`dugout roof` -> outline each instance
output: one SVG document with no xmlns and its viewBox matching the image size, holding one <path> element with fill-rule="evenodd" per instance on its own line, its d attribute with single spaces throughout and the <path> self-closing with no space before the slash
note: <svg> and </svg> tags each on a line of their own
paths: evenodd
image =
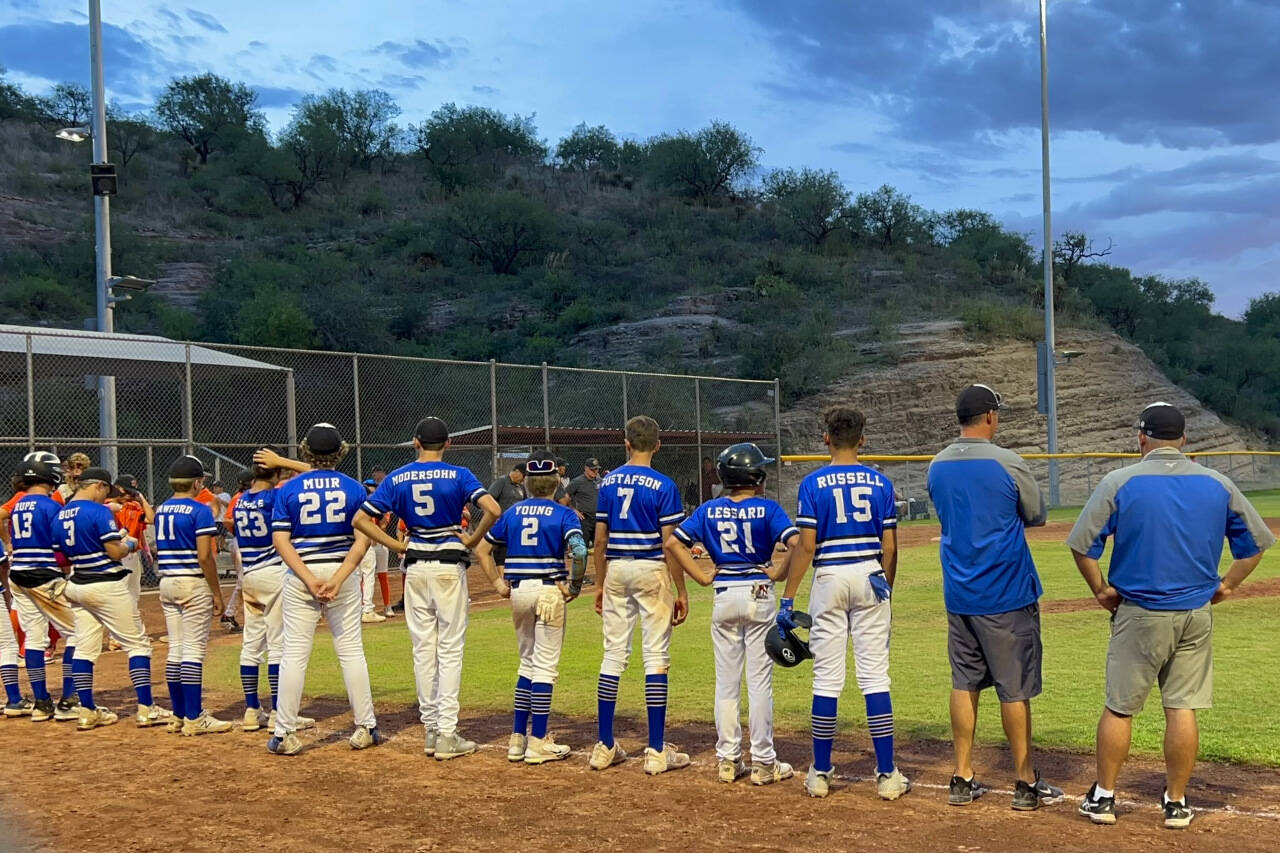
<svg viewBox="0 0 1280 853">
<path fill-rule="evenodd" d="M 287 368 L 157 336 L 116 334 L 87 331 L 0 325 L 0 352 L 25 356 L 27 349 L 27 336 L 30 334 L 32 357 L 38 360 L 39 373 L 92 374 L 113 374 L 123 365 L 185 365 L 189 346 L 191 365 L 236 370 L 259 370 L 288 373 Z"/>
</svg>

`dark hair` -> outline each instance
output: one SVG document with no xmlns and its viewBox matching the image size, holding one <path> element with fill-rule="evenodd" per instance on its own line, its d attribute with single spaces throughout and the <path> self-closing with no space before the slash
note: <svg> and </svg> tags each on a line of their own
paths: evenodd
<svg viewBox="0 0 1280 853">
<path fill-rule="evenodd" d="M 829 408 L 821 415 L 824 429 L 832 446 L 844 448 L 857 448 L 863 436 L 866 422 L 865 415 L 860 411 L 851 407 L 838 405 Z"/>
<path fill-rule="evenodd" d="M 962 428 L 967 428 L 976 426 L 984 422 L 989 412 L 983 412 L 969 417 L 965 419 L 960 419 L 959 423 Z"/>
</svg>

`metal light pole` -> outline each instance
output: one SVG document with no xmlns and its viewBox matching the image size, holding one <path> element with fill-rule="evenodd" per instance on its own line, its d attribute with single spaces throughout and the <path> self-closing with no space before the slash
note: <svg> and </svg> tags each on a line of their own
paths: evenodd
<svg viewBox="0 0 1280 853">
<path fill-rule="evenodd" d="M 110 333 L 114 331 L 113 302 L 110 291 L 111 263 L 109 210 L 109 196 L 94 194 L 95 229 L 97 328 L 99 332 Z M 108 160 L 102 51 L 102 25 L 100 0 L 89 0 L 91 73 L 93 105 L 92 139 L 93 159 L 94 164 L 106 164 Z M 98 395 L 99 399 L 100 437 L 104 443 L 101 449 L 100 464 L 113 474 L 117 473 L 117 449 L 114 443 L 117 438 L 115 376 L 99 376 Z"/>
<path fill-rule="evenodd" d="M 1053 289 L 1053 272 L 1050 167 L 1047 37 L 1047 0 L 1040 0 L 1040 47 L 1041 103 L 1043 230 L 1043 257 L 1045 304 L 1045 347 L 1044 390 L 1047 419 L 1047 452 L 1052 455 L 1058 453 L 1055 363 L 1056 353 Z M 1057 507 L 1060 502 L 1058 459 L 1050 458 L 1049 463 L 1049 505 Z"/>
</svg>

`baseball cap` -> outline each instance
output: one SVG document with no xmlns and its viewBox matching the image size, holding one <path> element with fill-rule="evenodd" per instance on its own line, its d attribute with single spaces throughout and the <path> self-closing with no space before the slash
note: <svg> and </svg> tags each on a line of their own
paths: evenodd
<svg viewBox="0 0 1280 853">
<path fill-rule="evenodd" d="M 100 482 L 109 485 L 114 481 L 109 471 L 104 468 L 98 467 L 89 467 L 84 470 L 78 479 L 78 484 L 83 485 L 95 482 Z"/>
<path fill-rule="evenodd" d="M 602 466 L 597 458 L 591 457 L 586 460 L 583 464 L 584 469 L 600 470 Z"/>
<path fill-rule="evenodd" d="M 444 421 L 438 417 L 428 416 L 419 421 L 415 427 L 414 436 L 422 445 L 438 445 L 443 444 L 449 440 L 449 430 Z"/>
<path fill-rule="evenodd" d="M 362 481 L 362 485 L 369 487 L 376 487 L 377 485 L 376 481 L 372 478 L 368 478 Z"/>
<path fill-rule="evenodd" d="M 321 455 L 327 455 L 337 453 L 342 449 L 342 437 L 336 427 L 328 423 L 317 423 L 308 430 L 304 439 L 311 453 Z"/>
<path fill-rule="evenodd" d="M 960 392 L 956 402 L 956 412 L 958 420 L 965 421 L 988 412 L 1003 409 L 1001 395 L 986 385 L 980 384 L 974 384 L 967 387 Z"/>
<path fill-rule="evenodd" d="M 557 461 L 554 456 L 545 450 L 534 450 L 524 466 L 527 474 L 532 476 L 554 474 L 556 471 Z"/>
<path fill-rule="evenodd" d="M 173 479 L 193 479 L 202 478 L 205 474 L 202 463 L 197 457 L 185 455 L 180 457 L 171 464 L 168 471 L 168 478 Z"/>
<path fill-rule="evenodd" d="M 1185 416 L 1174 406 L 1166 402 L 1155 402 L 1145 407 L 1140 416 L 1138 426 L 1141 432 L 1150 437 L 1159 440 L 1173 440 L 1184 437 L 1185 431 Z"/>
<path fill-rule="evenodd" d="M 237 482 L 238 486 L 246 488 L 252 485 L 254 478 L 254 471 L 251 469 L 242 469 L 237 476 Z"/>
<path fill-rule="evenodd" d="M 115 482 L 115 485 L 125 488 L 132 489 L 136 480 L 133 474 L 122 473 L 117 475 Z"/>
</svg>

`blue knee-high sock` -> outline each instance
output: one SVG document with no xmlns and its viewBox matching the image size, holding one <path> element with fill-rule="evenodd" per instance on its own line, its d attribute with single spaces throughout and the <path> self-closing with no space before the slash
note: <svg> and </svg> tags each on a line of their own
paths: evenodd
<svg viewBox="0 0 1280 853">
<path fill-rule="evenodd" d="M 668 690 L 668 675 L 664 674 L 647 674 L 645 678 L 645 688 L 649 735 L 649 747 L 658 751 L 663 751 L 665 744 L 665 721 L 667 708 Z"/>
<path fill-rule="evenodd" d="M 62 659 L 62 694 L 61 698 L 68 699 L 76 697 L 77 689 L 74 678 L 74 668 L 73 661 L 75 648 L 73 645 L 64 646 L 64 653 Z"/>
<path fill-rule="evenodd" d="M 74 659 L 72 663 L 72 673 L 80 704 L 84 708 L 90 710 L 96 709 L 93 696 L 93 677 L 94 665 L 93 661 Z"/>
<path fill-rule="evenodd" d="M 129 675 L 137 696 L 138 704 L 145 707 L 150 707 L 154 704 L 152 694 L 150 680 L 150 657 L 141 655 L 129 657 Z"/>
<path fill-rule="evenodd" d="M 269 687 L 272 698 L 272 710 L 278 709 L 278 696 L 279 676 L 280 664 L 268 664 L 268 677 Z"/>
<path fill-rule="evenodd" d="M 3 683 L 6 695 L 7 701 L 15 704 L 21 702 L 22 698 L 20 690 L 18 668 L 17 664 L 0 666 L 0 679 Z"/>
<path fill-rule="evenodd" d="M 600 742 L 611 749 L 614 745 L 614 721 L 620 677 L 601 673 L 598 679 L 597 693 L 598 701 L 598 737 Z"/>
<path fill-rule="evenodd" d="M 553 689 L 553 684 L 548 682 L 537 682 L 532 684 L 530 699 L 532 725 L 531 730 L 532 736 L 536 738 L 545 738 L 547 734 Z"/>
<path fill-rule="evenodd" d="M 181 663 L 177 661 L 166 661 L 165 678 L 172 706 L 172 712 L 177 719 L 185 719 L 183 688 L 181 676 Z"/>
<path fill-rule="evenodd" d="M 45 656 L 43 650 L 26 649 L 25 654 L 28 681 L 31 687 L 34 699 L 38 701 L 49 701 L 50 697 L 47 690 Z"/>
<path fill-rule="evenodd" d="M 258 694 L 259 682 L 259 666 L 255 665 L 249 666 L 241 665 L 240 674 L 245 697 L 245 701 L 247 709 L 260 709 L 260 702 Z"/>
<path fill-rule="evenodd" d="M 832 749 L 837 726 L 837 698 L 814 695 L 812 700 L 811 729 L 813 744 L 813 765 L 816 770 L 827 771 L 832 770 Z"/>
<path fill-rule="evenodd" d="M 202 701 L 202 663 L 185 661 L 181 665 L 181 673 L 183 700 L 183 712 L 186 719 L 198 719 L 203 712 Z"/>
<path fill-rule="evenodd" d="M 518 676 L 514 693 L 513 733 L 524 735 L 528 729 L 530 714 L 530 690 L 532 683 L 528 677 Z"/>
<path fill-rule="evenodd" d="M 868 726 L 877 760 L 877 772 L 885 774 L 892 773 L 895 766 L 894 755 L 894 721 L 890 693 L 886 692 L 865 695 Z"/>
</svg>

